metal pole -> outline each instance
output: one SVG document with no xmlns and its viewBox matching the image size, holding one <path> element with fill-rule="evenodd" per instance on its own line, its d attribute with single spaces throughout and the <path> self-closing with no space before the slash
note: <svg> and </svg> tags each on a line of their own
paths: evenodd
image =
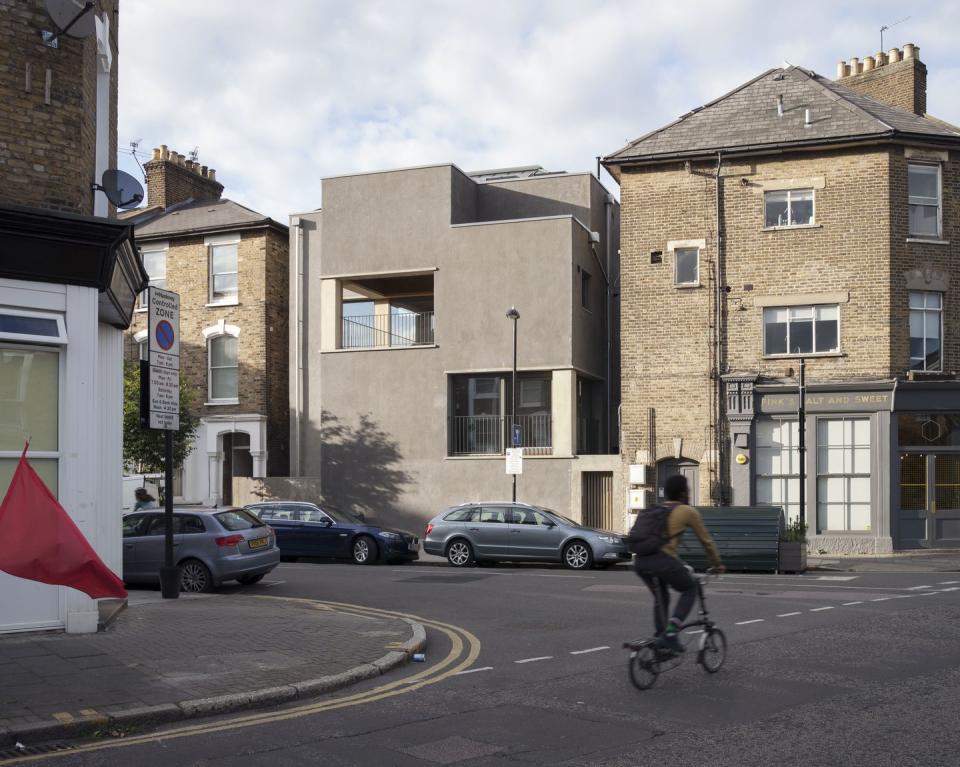
<svg viewBox="0 0 960 767">
<path fill-rule="evenodd" d="M 511 392 L 512 396 L 511 417 L 511 429 L 510 438 L 511 446 L 516 447 L 514 444 L 514 436 L 516 428 L 516 413 L 517 391 L 516 385 L 517 369 L 517 328 L 518 318 L 513 318 L 513 356 L 512 379 Z M 512 474 L 512 501 L 516 503 L 517 497 L 517 474 Z"/>
<path fill-rule="evenodd" d="M 164 430 L 165 450 L 164 483 L 165 533 L 165 546 L 164 565 L 161 569 L 161 590 L 163 599 L 173 599 L 178 598 L 180 589 L 179 576 L 179 568 L 174 565 L 173 544 L 173 484 L 172 480 L 173 466 L 173 434 L 171 430 Z"/>
<path fill-rule="evenodd" d="M 805 395 L 806 391 L 805 374 L 805 359 L 801 358 L 799 362 L 799 385 L 798 414 L 799 440 L 798 444 L 799 452 L 799 518 L 802 526 L 806 523 L 805 504 L 806 463 L 805 458 L 806 454 L 805 435 L 806 430 L 805 421 Z"/>
</svg>

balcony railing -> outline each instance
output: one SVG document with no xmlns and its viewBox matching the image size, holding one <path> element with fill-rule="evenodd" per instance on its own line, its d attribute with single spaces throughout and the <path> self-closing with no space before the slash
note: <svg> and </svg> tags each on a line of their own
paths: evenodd
<svg viewBox="0 0 960 767">
<path fill-rule="evenodd" d="M 510 416 L 489 415 L 491 416 L 454 416 L 450 418 L 451 454 L 459 456 L 472 455 L 501 455 L 511 443 L 510 434 Z M 552 455 L 552 431 L 550 414 L 516 416 L 516 423 L 521 427 L 521 446 L 525 455 Z"/>
<path fill-rule="evenodd" d="M 417 345 L 432 345 L 434 341 L 434 311 L 418 313 L 366 315 L 342 317 L 342 329 L 341 348 L 357 348 L 410 346 Z"/>
</svg>

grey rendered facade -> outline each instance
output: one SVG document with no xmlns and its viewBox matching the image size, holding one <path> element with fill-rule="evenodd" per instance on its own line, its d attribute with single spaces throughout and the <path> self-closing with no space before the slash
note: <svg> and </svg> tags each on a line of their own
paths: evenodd
<svg viewBox="0 0 960 767">
<path fill-rule="evenodd" d="M 511 378 L 514 327 L 505 312 L 518 309 L 518 411 L 525 456 L 517 497 L 580 518 L 585 493 L 609 515 L 621 490 L 615 485 L 617 402 L 616 286 L 619 204 L 591 174 L 551 174 L 534 167 L 469 176 L 452 164 L 324 179 L 322 210 L 291 217 L 291 346 L 290 351 L 291 475 L 319 477 L 325 502 L 415 524 L 423 523 L 447 506 L 470 500 L 510 498 L 511 482 L 505 472 L 504 451 L 510 438 Z"/>
</svg>

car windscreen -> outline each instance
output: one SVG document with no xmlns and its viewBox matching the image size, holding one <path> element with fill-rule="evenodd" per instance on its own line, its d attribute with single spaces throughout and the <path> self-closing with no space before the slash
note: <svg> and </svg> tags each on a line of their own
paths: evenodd
<svg viewBox="0 0 960 767">
<path fill-rule="evenodd" d="M 571 525 L 575 527 L 581 527 L 580 523 L 577 522 L 553 510 L 545 507 L 537 507 L 542 511 L 557 518 L 563 522 L 567 524 Z"/>
<path fill-rule="evenodd" d="M 323 511 L 337 522 L 344 524 L 357 524 L 362 523 L 362 520 L 357 516 L 349 512 L 327 506 L 322 506 Z"/>
<path fill-rule="evenodd" d="M 225 511 L 215 514 L 215 517 L 226 530 L 233 531 L 239 531 L 263 526 L 266 524 L 261 521 L 254 515 L 243 509 Z"/>
</svg>

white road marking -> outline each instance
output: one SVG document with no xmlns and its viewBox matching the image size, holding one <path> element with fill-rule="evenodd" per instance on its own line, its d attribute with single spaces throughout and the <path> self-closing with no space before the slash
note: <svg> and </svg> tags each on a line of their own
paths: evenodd
<svg viewBox="0 0 960 767">
<path fill-rule="evenodd" d="M 827 606 L 825 607 L 813 608 L 809 611 L 814 612 L 829 610 L 834 609 L 834 607 L 832 606 Z"/>
<path fill-rule="evenodd" d="M 941 593 L 937 591 L 925 591 L 927 592 L 922 592 L 911 596 L 922 596 L 935 595 L 939 593 Z"/>
<path fill-rule="evenodd" d="M 863 601 L 850 601 L 852 602 L 843 603 L 842 607 L 843 606 L 849 606 L 863 604 Z"/>
<path fill-rule="evenodd" d="M 553 659 L 554 656 L 539 656 L 541 657 L 536 657 L 518 660 L 513 661 L 516 664 L 522 664 L 546 660 Z"/>
<path fill-rule="evenodd" d="M 847 581 L 854 580 L 860 576 L 820 576 L 816 578 L 816 580 L 825 581 Z"/>
<path fill-rule="evenodd" d="M 581 575 L 567 575 L 553 574 L 531 573 L 518 573 L 530 577 L 540 577 L 563 578 L 593 579 L 595 576 Z"/>
<path fill-rule="evenodd" d="M 905 590 L 914 591 L 925 589 L 929 589 L 933 587 L 929 585 L 917 585 L 919 586 L 910 587 Z"/>
<path fill-rule="evenodd" d="M 264 582 L 260 585 L 267 587 L 281 585 L 286 583 L 286 581 L 278 581 L 274 582 L 270 581 L 272 582 Z"/>
<path fill-rule="evenodd" d="M 960 590 L 960 587 L 951 587 L 949 588 L 938 590 L 942 593 L 947 592 L 952 592 Z"/>
<path fill-rule="evenodd" d="M 781 618 L 794 616 L 802 614 L 801 612 L 792 612 L 788 613 L 782 614 L 777 615 L 778 618 Z"/>
<path fill-rule="evenodd" d="M 609 649 L 611 648 L 608 646 L 601 646 L 597 647 L 575 651 L 570 651 L 570 654 L 577 655 L 591 653 Z"/>
<path fill-rule="evenodd" d="M 892 597 L 880 597 L 870 600 L 873 602 L 878 602 L 887 601 Z"/>
<path fill-rule="evenodd" d="M 454 675 L 464 675 L 489 670 L 493 670 L 493 667 L 486 666 L 488 667 L 482 667 L 470 669 L 459 672 Z"/>
<path fill-rule="evenodd" d="M 939 582 L 938 586 L 939 585 L 951 585 L 960 583 L 960 581 L 946 581 L 944 582 Z"/>
<path fill-rule="evenodd" d="M 764 622 L 764 619 L 752 619 L 754 620 L 741 621 L 736 623 L 735 625 L 746 625 L 760 622 Z"/>
</svg>

